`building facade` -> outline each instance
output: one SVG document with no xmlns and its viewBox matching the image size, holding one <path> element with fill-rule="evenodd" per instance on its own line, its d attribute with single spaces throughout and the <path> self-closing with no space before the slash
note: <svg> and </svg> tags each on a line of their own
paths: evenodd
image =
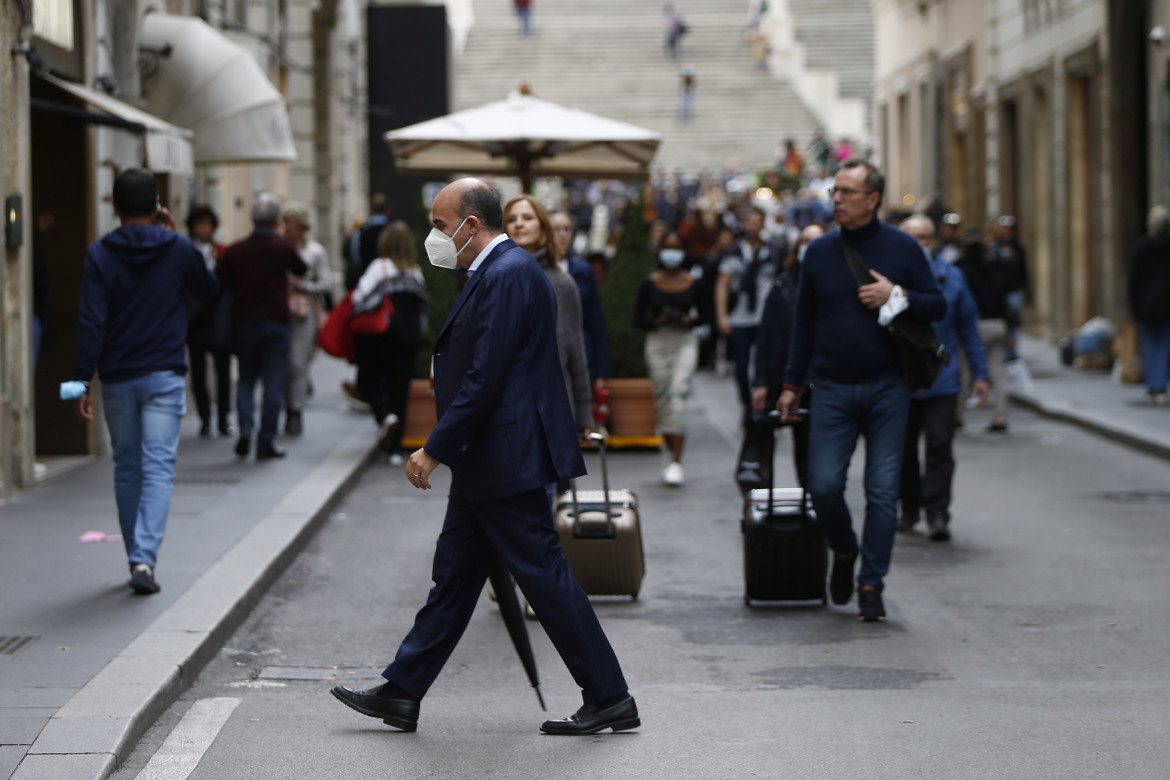
<svg viewBox="0 0 1170 780">
<path fill-rule="evenodd" d="M 192 204 L 210 204 L 221 216 L 220 240 L 231 242 L 249 233 L 251 198 L 262 189 L 308 204 L 315 213 L 314 232 L 339 268 L 342 238 L 354 216 L 366 210 L 363 6 L 356 0 L 15 0 L 0 7 L 0 101 L 0 197 L 5 199 L 5 244 L 0 277 L 0 501 L 34 485 L 43 476 L 106 451 L 104 424 L 83 424 L 57 397 L 58 382 L 72 377 L 84 247 L 117 225 L 110 197 L 114 177 L 125 168 L 143 166 L 155 171 L 161 196 L 182 228 Z M 42 348 L 37 358 L 33 346 L 33 245 L 48 270 Z"/>
<path fill-rule="evenodd" d="M 1014 215 L 1020 240 L 1028 253 L 1031 288 L 1025 323 L 1038 334 L 1056 338 L 1098 314 L 1122 323 L 1127 315 L 1124 283 L 1129 255 L 1142 233 L 1147 206 L 1167 198 L 1166 51 L 1150 35 L 1167 14 L 1167 2 L 1138 0 L 874 0 L 878 59 L 875 77 L 875 127 L 889 184 L 887 203 L 909 209 L 959 212 L 965 229 L 985 230 L 998 215 Z"/>
</svg>

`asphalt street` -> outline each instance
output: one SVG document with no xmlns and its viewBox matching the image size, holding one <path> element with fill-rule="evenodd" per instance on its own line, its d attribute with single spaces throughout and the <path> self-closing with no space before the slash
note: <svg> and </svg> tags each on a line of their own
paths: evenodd
<svg viewBox="0 0 1170 780">
<path fill-rule="evenodd" d="M 537 727 L 545 717 L 563 717 L 580 705 L 574 684 L 536 623 L 530 625 L 549 714 L 542 714 L 486 591 L 461 644 L 423 704 L 418 733 L 401 734 L 344 707 L 328 694 L 338 679 L 358 688 L 374 685 L 429 589 L 430 558 L 445 504 L 445 474 L 427 494 L 412 489 L 397 467 L 373 465 L 213 662 L 144 737 L 115 778 L 178 777 L 155 769 L 198 760 L 191 778 L 552 777 L 1100 778 L 1168 776 L 1164 735 L 1170 732 L 1170 673 L 1165 662 L 1170 505 L 1156 500 L 1168 485 L 1166 463 L 1052 420 L 1016 411 L 1008 437 L 984 434 L 987 412 L 972 412 L 959 436 L 952 543 L 931 543 L 922 535 L 900 535 L 886 589 L 887 624 L 860 624 L 854 607 L 744 607 L 738 494 L 730 475 L 736 437 L 730 383 L 703 376 L 687 447 L 685 488 L 660 485 L 661 454 L 617 451 L 611 456 L 611 485 L 635 489 L 641 501 L 648 572 L 640 598 L 596 603 L 639 705 L 644 726 L 636 732 L 576 739 L 541 736 Z M 851 470 L 849 495 L 856 512 L 861 506 L 859 454 Z M 787 441 L 781 442 L 777 474 L 791 475 Z"/>
</svg>

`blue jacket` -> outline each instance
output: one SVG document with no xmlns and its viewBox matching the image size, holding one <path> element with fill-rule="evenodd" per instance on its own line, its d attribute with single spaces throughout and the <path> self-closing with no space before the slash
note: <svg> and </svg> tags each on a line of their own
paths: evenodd
<svg viewBox="0 0 1170 780">
<path fill-rule="evenodd" d="M 915 397 L 924 398 L 960 393 L 959 358 L 958 349 L 961 344 L 974 378 L 985 380 L 989 378 L 984 347 L 978 329 L 979 312 L 962 271 L 935 254 L 930 260 L 930 266 L 947 302 L 947 312 L 943 319 L 934 323 L 937 339 L 951 357 L 950 362 L 942 367 L 934 384 L 927 390 L 918 392 Z"/>
<path fill-rule="evenodd" d="M 187 238 L 156 225 L 121 226 L 87 248 L 81 291 L 78 348 L 73 379 L 89 382 L 96 370 L 104 382 L 128 381 L 160 370 L 185 375 L 187 370 L 186 353 L 187 320 L 184 302 L 184 290 L 199 303 L 210 303 L 218 292 L 217 278 L 207 269 L 203 256 Z"/>
<path fill-rule="evenodd" d="M 590 378 L 610 377 L 610 361 L 607 338 L 601 304 L 600 296 L 592 266 L 582 259 L 570 256 L 568 260 L 570 274 L 577 285 L 581 300 L 584 343 Z"/>
<path fill-rule="evenodd" d="M 552 287 L 535 258 L 508 239 L 497 245 L 473 274 L 458 298 L 436 342 L 434 354 L 435 395 L 438 420 L 424 447 L 427 453 L 452 469 L 451 495 L 475 502 L 501 499 L 586 473 L 561 367 L 556 338 L 556 308 Z"/>
<path fill-rule="evenodd" d="M 801 273 L 794 328 L 785 385 L 802 389 L 808 386 L 809 376 L 826 381 L 852 384 L 903 377 L 900 361 L 887 331 L 877 323 L 877 312 L 866 308 L 858 299 L 858 287 L 847 260 L 842 241 L 843 234 L 870 269 L 879 272 L 904 290 L 908 301 L 907 315 L 926 323 L 943 319 L 947 305 L 922 251 L 913 237 L 876 219 L 853 232 L 838 228 L 809 243 Z"/>
</svg>

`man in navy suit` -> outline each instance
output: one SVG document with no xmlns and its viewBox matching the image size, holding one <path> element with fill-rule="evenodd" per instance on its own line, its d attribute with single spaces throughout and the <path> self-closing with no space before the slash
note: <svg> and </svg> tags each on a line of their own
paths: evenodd
<svg viewBox="0 0 1170 780">
<path fill-rule="evenodd" d="M 336 686 L 332 693 L 351 708 L 405 731 L 416 730 L 420 701 L 440 672 L 465 629 L 497 555 L 506 563 L 582 692 L 584 705 L 570 718 L 545 722 L 540 729 L 549 734 L 583 735 L 636 728 L 641 722 L 615 655 L 586 596 L 571 573 L 552 520 L 544 485 L 583 474 L 585 469 L 559 363 L 555 334 L 556 314 L 552 288 L 536 260 L 504 235 L 502 209 L 497 194 L 478 179 L 463 179 L 446 186 L 435 199 L 432 211 L 433 229 L 426 242 L 428 257 L 436 266 L 467 269 L 470 278 L 445 323 L 434 350 L 435 392 L 438 422 L 423 448 L 413 453 L 405 466 L 407 477 L 417 489 L 430 489 L 429 474 L 442 463 L 453 472 L 448 507 L 433 564 L 434 587 L 392 663 L 382 672 L 388 683 L 364 692 Z"/>
</svg>

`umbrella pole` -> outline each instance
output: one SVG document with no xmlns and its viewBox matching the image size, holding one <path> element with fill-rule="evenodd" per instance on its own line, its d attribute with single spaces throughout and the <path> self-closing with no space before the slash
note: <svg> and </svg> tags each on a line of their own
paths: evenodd
<svg viewBox="0 0 1170 780">
<path fill-rule="evenodd" d="M 516 590 L 509 572 L 502 558 L 497 557 L 490 573 L 490 579 L 495 590 L 501 616 L 543 711 L 547 711 L 540 689 L 534 657 L 523 612 L 516 594 Z"/>
</svg>

